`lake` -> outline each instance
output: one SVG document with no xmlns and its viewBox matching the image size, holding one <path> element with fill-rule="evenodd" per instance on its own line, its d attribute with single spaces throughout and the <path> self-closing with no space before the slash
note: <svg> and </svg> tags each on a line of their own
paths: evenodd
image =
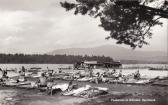
<svg viewBox="0 0 168 105">
<path fill-rule="evenodd" d="M 168 76 L 168 71 L 160 70 L 149 70 L 148 67 L 161 68 L 168 68 L 168 64 L 123 64 L 123 69 L 122 71 L 124 75 L 125 73 L 125 75 L 133 73 L 137 71 L 138 70 L 140 70 L 140 75 L 141 73 L 142 77 L 151 78 L 158 77 L 156 76 L 164 77 Z M 0 68 L 5 69 L 15 69 L 20 70 L 23 65 L 26 69 L 34 68 L 32 67 L 38 67 L 43 69 L 41 70 L 47 70 L 47 66 L 49 69 L 53 69 L 54 71 L 58 71 L 58 68 L 66 68 L 73 67 L 73 64 L 0 64 Z M 9 77 L 18 75 L 18 73 L 8 72 L 8 75 Z M 65 71 L 71 72 L 75 71 L 73 70 L 67 70 Z M 1 78 L 2 74 L 0 71 L 0 76 Z M 121 69 L 117 69 L 117 73 L 119 70 Z"/>
</svg>

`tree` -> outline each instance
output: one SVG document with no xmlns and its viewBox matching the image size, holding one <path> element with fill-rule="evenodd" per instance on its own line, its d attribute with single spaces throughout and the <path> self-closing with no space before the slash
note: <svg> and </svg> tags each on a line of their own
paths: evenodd
<svg viewBox="0 0 168 105">
<path fill-rule="evenodd" d="M 168 18 L 168 1 L 166 0 L 161 0 L 162 2 L 159 3 L 160 0 L 76 0 L 74 3 L 66 2 L 68 1 L 62 2 L 60 2 L 61 6 L 65 8 L 67 11 L 72 10 L 74 10 L 74 14 L 77 15 L 77 14 L 88 15 L 95 18 L 100 18 L 100 20 L 101 24 L 99 26 L 104 28 L 105 31 L 110 31 L 110 35 L 105 39 L 109 39 L 112 38 L 117 40 L 116 44 L 124 44 L 128 45 L 133 48 L 139 47 L 140 48 L 144 45 L 148 45 L 149 43 L 145 40 L 152 37 L 151 27 L 155 26 L 156 25 L 162 25 L 162 22 L 160 22 L 161 17 L 162 18 Z M 155 7 L 149 6 L 149 4 L 155 4 Z"/>
</svg>

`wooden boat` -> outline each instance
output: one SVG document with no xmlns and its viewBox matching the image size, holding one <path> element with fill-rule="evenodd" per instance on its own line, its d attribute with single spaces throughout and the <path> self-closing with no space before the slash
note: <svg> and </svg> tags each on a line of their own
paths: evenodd
<svg viewBox="0 0 168 105">
<path fill-rule="evenodd" d="M 86 82 L 92 80 L 92 78 L 90 77 L 84 77 L 76 80 L 79 81 Z"/>
</svg>

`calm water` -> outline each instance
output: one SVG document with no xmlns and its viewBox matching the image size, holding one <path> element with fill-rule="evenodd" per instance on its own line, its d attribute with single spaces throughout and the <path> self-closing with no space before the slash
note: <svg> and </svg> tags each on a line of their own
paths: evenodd
<svg viewBox="0 0 168 105">
<path fill-rule="evenodd" d="M 133 73 L 138 70 L 140 70 L 140 74 L 144 77 L 149 78 L 153 78 L 157 76 L 159 76 L 163 77 L 168 76 L 168 71 L 158 70 L 148 70 L 147 66 L 148 67 L 163 68 L 168 68 L 168 64 L 125 64 L 124 63 L 123 68 L 126 68 L 122 70 L 124 72 L 122 73 L 126 75 L 132 73 Z M 73 67 L 73 65 L 71 64 L 0 64 L 0 68 L 5 69 L 15 69 L 20 70 L 23 65 L 26 69 L 29 69 L 33 67 L 39 67 L 43 69 L 41 70 L 47 70 L 47 66 L 50 69 L 54 69 L 52 70 L 57 71 L 59 67 L 60 68 L 66 68 Z M 18 75 L 18 73 L 10 72 L 8 72 L 8 75 L 9 77 Z M 134 69 L 130 69 L 130 67 L 136 68 Z M 0 76 L 1 78 L 2 74 L 0 71 Z M 74 70 L 69 70 L 69 72 L 72 71 Z M 99 69 L 98 71 L 100 71 Z M 119 71 L 118 69 L 117 71 Z"/>
</svg>

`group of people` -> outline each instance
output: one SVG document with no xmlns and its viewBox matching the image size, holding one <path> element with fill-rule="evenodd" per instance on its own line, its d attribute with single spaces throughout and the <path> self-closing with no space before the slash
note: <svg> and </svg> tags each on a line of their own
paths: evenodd
<svg viewBox="0 0 168 105">
<path fill-rule="evenodd" d="M 19 73 L 18 79 L 16 80 L 17 82 L 24 81 L 25 81 L 25 72 L 26 70 L 24 66 L 22 66 L 21 70 L 17 73 Z M 8 73 L 7 69 L 2 70 L 0 67 L 0 71 L 2 72 L 2 76 L 0 80 L 2 81 L 0 82 L 3 82 L 9 79 L 8 74 Z"/>
<path fill-rule="evenodd" d="M 45 72 L 41 74 L 41 76 L 38 81 L 41 87 L 42 86 L 46 84 L 46 77 L 49 77 L 53 75 L 53 70 L 51 70 L 47 67 L 48 72 Z M 27 69 L 23 66 L 22 66 L 20 70 L 18 72 L 19 74 L 16 80 L 17 82 L 21 82 L 26 81 L 26 75 L 25 74 Z M 3 71 L 0 67 L 0 71 L 2 72 L 2 76 L 0 80 L 0 81 L 4 81 L 8 80 L 9 76 L 8 78 L 8 72 L 5 68 Z"/>
<path fill-rule="evenodd" d="M 54 89 L 55 90 L 59 89 L 57 88 L 64 89 L 61 91 L 70 91 L 74 88 L 76 88 L 74 87 L 78 85 L 74 84 L 76 85 L 73 84 L 73 80 L 69 81 L 68 84 L 60 84 L 56 82 L 53 82 L 55 81 L 51 78 L 49 77 L 51 76 L 47 76 L 46 73 L 41 73 L 41 75 L 35 83 L 36 85 L 34 86 L 37 86 L 39 88 L 43 88 L 43 87 L 47 88 L 47 93 L 51 95 L 55 93 Z"/>
<path fill-rule="evenodd" d="M 125 78 L 130 79 L 126 77 L 128 76 L 126 75 L 124 75 L 121 69 L 118 73 L 114 68 L 112 71 L 107 71 L 102 73 L 98 72 L 97 72 L 95 76 L 93 77 L 93 71 L 92 69 L 89 73 L 89 76 L 93 78 L 92 82 L 93 81 L 98 84 L 100 80 L 101 81 L 106 82 L 106 79 L 104 78 L 112 78 L 114 80 L 123 80 L 121 79 L 125 80 Z M 136 72 L 132 74 L 133 79 L 137 80 L 141 79 L 141 76 L 139 70 L 136 71 Z"/>
<path fill-rule="evenodd" d="M 115 80 L 123 79 L 127 76 L 123 75 L 122 70 L 121 69 L 118 73 L 116 70 L 117 69 L 114 69 L 111 71 L 108 70 L 102 73 L 98 72 L 95 74 L 93 73 L 93 69 L 89 68 L 88 71 L 88 77 L 92 78 L 92 81 L 98 84 L 101 81 L 105 82 L 105 79 L 103 78 L 111 78 Z M 36 84 L 40 87 L 46 87 L 48 83 L 52 82 L 50 78 L 51 77 L 53 76 L 54 72 L 55 71 L 51 70 L 47 67 L 47 71 L 42 73 L 41 74 L 41 75 L 37 81 L 36 80 Z M 25 74 L 26 70 L 24 66 L 23 65 L 20 71 L 19 70 L 19 75 L 17 81 L 18 82 L 26 81 Z M 82 78 L 87 76 L 82 75 L 82 74 L 80 71 L 78 72 L 73 75 L 72 76 L 72 80 Z M 2 70 L 0 67 L 0 71 L 2 71 L 2 76 L 1 81 L 3 81 L 3 80 L 8 78 L 7 73 L 8 75 L 7 70 Z M 139 70 L 137 70 L 134 74 L 133 72 L 133 77 L 134 79 L 139 80 L 141 77 Z M 58 73 L 62 73 L 62 70 L 59 70 Z"/>
</svg>

